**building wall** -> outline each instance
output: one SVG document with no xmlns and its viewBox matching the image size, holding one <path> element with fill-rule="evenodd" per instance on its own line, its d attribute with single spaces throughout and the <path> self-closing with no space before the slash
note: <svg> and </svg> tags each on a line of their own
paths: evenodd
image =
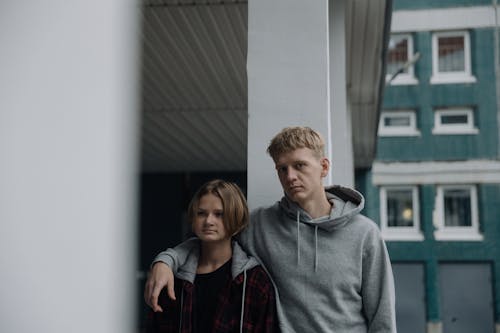
<svg viewBox="0 0 500 333">
<path fill-rule="evenodd" d="M 498 152 L 498 133 L 497 124 L 495 80 L 493 42 L 494 42 L 493 29 L 470 30 L 472 57 L 472 71 L 477 80 L 477 83 L 447 84 L 436 85 L 429 82 L 432 74 L 431 36 L 433 32 L 421 32 L 413 34 L 414 48 L 420 52 L 421 56 L 415 66 L 416 75 L 418 79 L 418 85 L 391 86 L 386 88 L 383 103 L 383 109 L 387 110 L 396 109 L 416 109 L 417 125 L 420 131 L 421 136 L 399 137 L 379 137 L 377 144 L 377 161 L 416 161 L 482 159 L 496 159 Z M 434 109 L 447 106 L 469 106 L 474 108 L 476 125 L 479 130 L 478 135 L 433 135 L 432 130 L 434 122 Z"/>
<path fill-rule="evenodd" d="M 383 110 L 389 111 L 410 109 L 415 110 L 418 135 L 379 136 L 377 143 L 377 157 L 374 165 L 394 166 L 398 164 L 401 171 L 408 164 L 407 182 L 392 185 L 411 185 L 417 188 L 420 238 L 411 240 L 399 239 L 393 237 L 386 239 L 389 253 L 394 266 L 397 297 L 411 297 L 404 290 L 410 290 L 409 282 L 422 287 L 423 309 L 414 304 L 410 306 L 406 299 L 397 299 L 398 327 L 408 333 L 422 326 L 422 317 L 417 314 L 424 310 L 427 332 L 464 332 L 468 331 L 499 332 L 500 310 L 500 176 L 497 181 L 485 180 L 482 176 L 484 170 L 467 169 L 467 179 L 476 179 L 471 182 L 464 181 L 460 174 L 444 175 L 431 171 L 427 180 L 417 183 L 411 172 L 417 174 L 421 166 L 431 166 L 445 162 L 458 166 L 475 161 L 484 169 L 485 160 L 495 165 L 495 174 L 499 174 L 499 139 L 496 77 L 495 72 L 495 27 L 468 27 L 463 29 L 470 34 L 471 70 L 476 82 L 444 84 L 431 84 L 433 67 L 432 56 L 432 30 L 406 31 L 413 38 L 413 52 L 420 52 L 420 57 L 413 67 L 417 81 L 413 84 L 386 85 L 383 102 Z M 480 239 L 472 240 L 461 239 L 447 240 L 438 240 L 436 234 L 439 222 L 437 197 L 439 185 L 465 183 L 474 187 L 477 194 L 477 202 Z M 435 109 L 461 106 L 472 107 L 477 134 L 449 135 L 433 134 Z M 381 189 L 384 185 L 377 176 L 375 167 L 371 170 L 358 170 L 356 174 L 356 185 L 367 197 L 364 213 L 382 226 L 381 207 Z M 490 6 L 492 1 L 451 0 L 446 2 L 398 0 L 393 3 L 393 11 L 431 10 L 452 7 Z M 453 304 L 467 307 L 480 298 L 481 306 L 474 305 L 475 310 L 481 308 L 480 315 L 454 308 Z M 410 281 L 404 272 L 422 272 L 423 279 L 413 273 L 414 279 Z M 449 291 L 452 286 L 465 286 L 462 290 Z M 455 300 L 448 296 L 454 293 L 464 298 Z M 390 180 L 391 176 L 389 172 L 383 179 Z"/>
</svg>

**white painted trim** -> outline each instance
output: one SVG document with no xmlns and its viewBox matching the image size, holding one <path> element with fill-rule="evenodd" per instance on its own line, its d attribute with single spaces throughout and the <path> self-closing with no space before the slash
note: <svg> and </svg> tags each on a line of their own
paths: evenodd
<svg viewBox="0 0 500 333">
<path fill-rule="evenodd" d="M 383 239 L 387 241 L 422 241 L 425 239 L 423 234 L 420 231 L 416 232 L 412 231 L 414 230 L 408 231 L 404 230 L 400 231 L 396 230 L 386 230 L 382 232 L 381 231 Z"/>
<path fill-rule="evenodd" d="M 386 76 L 386 81 L 390 85 L 414 85 L 418 84 L 418 80 L 415 77 L 414 70 L 414 66 L 412 65 L 407 68 L 407 73 L 399 73 L 391 82 L 391 79 L 394 73 L 388 73 Z M 413 36 L 410 34 L 395 34 L 390 38 L 397 37 L 406 38 L 407 42 L 407 57 L 406 61 L 409 61 L 414 55 L 414 47 Z"/>
<path fill-rule="evenodd" d="M 402 130 L 396 129 L 390 131 L 386 130 L 380 131 L 380 128 L 379 131 L 378 136 L 381 137 L 410 137 L 421 136 L 421 132 L 415 129 Z"/>
<path fill-rule="evenodd" d="M 471 53 L 469 32 L 461 30 L 459 31 L 436 32 L 432 34 L 432 76 L 430 79 L 430 84 L 442 84 L 465 83 L 472 83 L 476 82 L 476 78 L 472 75 L 471 66 Z M 442 37 L 463 37 L 464 47 L 463 53 L 464 57 L 464 71 L 443 72 L 439 71 L 438 64 L 439 66 L 439 59 L 438 52 L 439 50 L 438 39 Z"/>
<path fill-rule="evenodd" d="M 431 31 L 461 29 L 469 29 L 495 27 L 495 9 L 491 6 L 477 6 L 475 7 L 468 7 L 448 8 L 417 10 L 407 10 L 395 11 L 392 13 L 391 32 L 402 32 Z"/>
<path fill-rule="evenodd" d="M 417 186 L 409 186 L 401 185 L 399 186 L 384 186 L 380 187 L 380 226 L 382 235 L 385 240 L 414 241 L 421 241 L 425 239 L 420 229 L 420 218 L 418 190 Z M 387 224 L 387 190 L 411 190 L 412 194 L 413 225 L 410 227 L 389 227 Z"/>
<path fill-rule="evenodd" d="M 442 333 L 443 331 L 442 322 L 427 322 L 426 329 L 426 333 Z"/>
<path fill-rule="evenodd" d="M 433 136 L 434 135 L 475 135 L 479 133 L 479 131 L 477 128 L 467 129 L 459 129 L 461 130 L 455 129 L 449 129 L 447 128 L 438 130 L 434 128 L 432 131 Z"/>
<path fill-rule="evenodd" d="M 436 196 L 435 209 L 433 213 L 433 223 L 436 229 L 434 232 L 434 238 L 437 240 L 454 240 L 477 241 L 483 241 L 483 236 L 479 230 L 478 204 L 477 195 L 477 190 L 475 185 L 446 185 L 437 187 Z M 444 199 L 444 191 L 449 189 L 459 189 L 468 190 L 470 195 L 471 215 L 471 226 L 467 227 L 445 226 Z"/>
<path fill-rule="evenodd" d="M 397 75 L 389 84 L 390 85 L 395 85 L 393 86 L 404 85 L 417 85 L 419 82 L 417 78 L 413 76 L 409 76 L 408 74 L 404 73 Z M 390 79 L 391 75 L 386 75 L 386 82 Z M 413 68 L 413 66 L 410 67 Z"/>
<path fill-rule="evenodd" d="M 458 229 L 460 230 L 438 230 L 434 231 L 434 236 L 435 240 L 444 241 L 480 241 L 484 240 L 484 236 L 477 231 L 467 230 Z M 446 228 L 449 229 L 451 228 Z"/>
<path fill-rule="evenodd" d="M 400 110 L 394 111 L 390 110 L 382 111 L 379 122 L 378 131 L 378 135 L 383 137 L 384 136 L 419 136 L 420 132 L 417 130 L 416 119 L 416 115 L 414 110 Z M 391 116 L 408 116 L 410 124 L 409 126 L 384 126 L 384 119 Z"/>
<path fill-rule="evenodd" d="M 476 83 L 477 79 L 472 75 L 465 74 L 461 73 L 450 73 L 446 75 L 442 74 L 436 75 L 434 75 L 431 77 L 429 82 L 432 84 L 447 84 L 468 83 Z"/>
<path fill-rule="evenodd" d="M 447 135 L 452 134 L 456 135 L 467 134 L 476 134 L 480 132 L 474 125 L 474 114 L 472 108 L 451 108 L 447 109 L 436 109 L 434 115 L 434 127 L 431 133 L 440 135 L 441 134 Z M 467 122 L 463 124 L 442 124 L 441 120 L 443 115 L 445 116 L 450 115 L 465 115 L 467 118 Z"/>
<path fill-rule="evenodd" d="M 375 162 L 372 169 L 374 185 L 425 184 L 482 184 L 487 183 L 496 184 L 500 183 L 500 161 L 490 160 L 471 160 L 458 162 L 448 161 L 416 162 L 403 162 L 387 163 Z"/>
</svg>

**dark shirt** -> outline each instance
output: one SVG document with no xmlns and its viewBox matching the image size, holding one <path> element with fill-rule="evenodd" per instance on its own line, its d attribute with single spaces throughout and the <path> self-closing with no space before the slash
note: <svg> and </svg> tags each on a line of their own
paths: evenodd
<svg viewBox="0 0 500 333">
<path fill-rule="evenodd" d="M 215 310 L 215 314 L 206 316 L 212 320 L 210 325 L 199 325 L 203 332 L 218 333 L 239 333 L 241 324 L 244 333 L 274 333 L 279 332 L 276 319 L 276 310 L 273 286 L 269 278 L 261 266 L 254 267 L 246 271 L 246 284 L 243 272 L 233 279 L 230 274 L 231 264 L 227 263 L 227 282 L 219 292 L 214 292 L 217 296 L 215 306 L 201 305 L 198 309 L 205 310 Z M 159 302 L 164 311 L 156 313 L 152 311 L 148 312 L 148 317 L 145 328 L 147 333 L 193 333 L 194 317 L 197 300 L 195 294 L 196 288 L 194 284 L 176 277 L 175 282 L 175 290 L 176 300 L 172 300 L 167 296 L 166 288 L 160 293 Z M 241 308 L 243 292 L 245 286 L 244 315 L 241 319 Z"/>
<path fill-rule="evenodd" d="M 214 320 L 217 307 L 221 293 L 224 288 L 231 280 L 231 264 L 232 260 L 230 260 L 213 272 L 204 274 L 197 274 L 194 283 L 195 288 L 194 299 L 193 333 L 211 333 L 214 325 Z"/>
</svg>

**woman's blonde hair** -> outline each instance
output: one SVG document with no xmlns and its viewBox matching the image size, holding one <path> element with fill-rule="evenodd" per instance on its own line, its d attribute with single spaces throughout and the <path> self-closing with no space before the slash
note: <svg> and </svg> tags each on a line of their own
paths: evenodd
<svg viewBox="0 0 500 333">
<path fill-rule="evenodd" d="M 188 209 L 188 221 L 192 224 L 196 216 L 200 201 L 203 196 L 208 194 L 212 194 L 216 196 L 221 200 L 223 208 L 223 223 L 228 235 L 234 236 L 247 226 L 249 218 L 249 213 L 246 200 L 240 188 L 234 183 L 218 179 L 214 179 L 206 183 L 199 188 L 191 200 Z"/>
<path fill-rule="evenodd" d="M 275 160 L 282 154 L 301 148 L 310 148 L 318 158 L 324 157 L 324 141 L 319 133 L 308 127 L 286 127 L 279 132 L 271 141 L 267 149 L 268 154 Z"/>
</svg>

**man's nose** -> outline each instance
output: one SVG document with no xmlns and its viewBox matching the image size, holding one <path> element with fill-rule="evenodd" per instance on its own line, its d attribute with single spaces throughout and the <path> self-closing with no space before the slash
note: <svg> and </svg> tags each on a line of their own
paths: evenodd
<svg viewBox="0 0 500 333">
<path fill-rule="evenodd" d="M 297 174 L 295 170 L 292 168 L 288 168 L 286 173 L 286 177 L 288 181 L 295 180 L 297 178 Z"/>
</svg>

